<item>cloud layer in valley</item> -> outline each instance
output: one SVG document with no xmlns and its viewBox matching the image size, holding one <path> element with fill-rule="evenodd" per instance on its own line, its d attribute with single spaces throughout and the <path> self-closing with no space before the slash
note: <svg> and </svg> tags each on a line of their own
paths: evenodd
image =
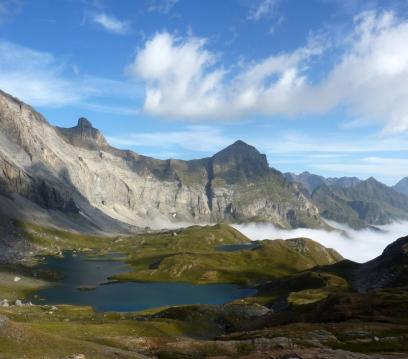
<svg viewBox="0 0 408 359">
<path fill-rule="evenodd" d="M 387 225 L 378 227 L 382 231 L 374 231 L 369 229 L 361 230 L 353 230 L 343 225 L 333 222 L 329 223 L 342 231 L 330 231 L 311 229 L 305 229 L 283 230 L 277 228 L 271 224 L 254 224 L 256 223 L 234 225 L 235 228 L 252 240 L 275 239 L 287 239 L 291 238 L 304 237 L 312 239 L 327 247 L 335 249 L 345 258 L 358 262 L 365 262 L 374 258 L 381 254 L 387 245 L 399 238 L 408 235 L 408 222 L 397 222 Z"/>
</svg>

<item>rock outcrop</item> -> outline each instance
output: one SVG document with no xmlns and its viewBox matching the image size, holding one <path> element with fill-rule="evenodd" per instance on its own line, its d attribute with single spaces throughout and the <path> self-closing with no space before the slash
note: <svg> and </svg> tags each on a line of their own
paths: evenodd
<svg viewBox="0 0 408 359">
<path fill-rule="evenodd" d="M 408 236 L 401 238 L 387 246 L 381 255 L 374 259 L 359 266 L 355 274 L 354 284 L 357 290 L 363 292 L 386 288 L 404 287 L 408 287 Z"/>
<path fill-rule="evenodd" d="M 46 222 L 50 218 L 58 224 L 73 225 L 104 230 L 122 231 L 127 225 L 144 226 L 162 226 L 172 222 L 185 222 L 194 223 L 228 221 L 267 221 L 284 228 L 299 227 L 318 227 L 322 225 L 317 208 L 295 183 L 288 182 L 281 173 L 269 167 L 265 156 L 242 141 L 238 141 L 210 158 L 189 161 L 175 160 L 159 160 L 111 147 L 101 133 L 86 119 L 80 118 L 76 127 L 66 129 L 51 126 L 42 116 L 29 106 L 1 91 L 0 96 L 0 196 L 8 199 L 7 207 L 18 208 L 9 211 L 10 215 L 18 218 L 27 206 L 27 201 L 33 207 L 29 214 Z"/>
</svg>

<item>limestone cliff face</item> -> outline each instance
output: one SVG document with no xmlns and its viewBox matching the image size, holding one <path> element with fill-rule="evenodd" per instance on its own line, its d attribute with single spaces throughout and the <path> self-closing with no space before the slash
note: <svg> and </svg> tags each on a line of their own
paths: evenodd
<svg viewBox="0 0 408 359">
<path fill-rule="evenodd" d="M 122 223 L 140 226 L 151 225 L 160 225 L 171 222 L 266 221 L 274 223 L 285 228 L 302 226 L 318 227 L 322 224 L 317 209 L 296 185 L 286 180 L 281 173 L 270 168 L 265 156 L 240 140 L 210 158 L 189 161 L 175 160 L 159 160 L 111 147 L 100 132 L 87 120 L 81 117 L 77 126 L 68 129 L 53 127 L 31 107 L 0 91 L 0 195 L 6 195 L 14 199 L 21 196 L 48 211 L 57 211 L 74 215 L 76 219 L 97 223 L 102 229 L 110 217 Z"/>
</svg>

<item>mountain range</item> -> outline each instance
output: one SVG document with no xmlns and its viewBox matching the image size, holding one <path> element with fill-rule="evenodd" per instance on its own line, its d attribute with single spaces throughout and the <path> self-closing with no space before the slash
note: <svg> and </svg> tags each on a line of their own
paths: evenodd
<svg viewBox="0 0 408 359">
<path fill-rule="evenodd" d="M 369 226 L 384 225 L 397 220 L 404 220 L 408 218 L 408 198 L 404 191 L 404 179 L 392 188 L 382 183 L 371 177 L 366 180 L 361 180 L 355 177 L 327 178 L 309 173 L 310 172 L 304 172 L 299 175 L 286 172 L 285 177 L 290 181 L 301 184 L 306 189 L 314 204 L 318 206 L 321 216 L 327 219 L 342 223 L 346 223 L 353 228 L 360 229 Z"/>
<path fill-rule="evenodd" d="M 80 118 L 76 126 L 69 129 L 51 126 L 44 117 L 28 105 L 5 93 L 0 91 L 0 212 L 3 218 L 0 224 L 4 229 L 8 223 L 4 218 L 90 232 L 130 232 L 146 226 L 159 227 L 168 226 L 172 223 L 247 222 L 251 221 L 272 223 L 281 228 L 295 228 L 299 227 L 320 228 L 327 227 L 324 218 L 346 223 L 355 228 L 388 223 L 397 219 L 406 219 L 408 212 L 408 197 L 396 191 L 404 188 L 403 183 L 393 189 L 373 179 L 362 181 L 356 178 L 326 178 L 306 173 L 300 175 L 284 174 L 270 167 L 264 154 L 242 141 L 238 141 L 210 157 L 187 161 L 174 159 L 160 160 L 110 146 L 104 136 L 86 118 Z"/>
<path fill-rule="evenodd" d="M 117 231 L 132 230 L 132 226 L 161 225 L 176 222 L 198 223 L 228 221 L 268 221 L 285 228 L 300 227 L 320 227 L 324 225 L 319 215 L 319 210 L 297 184 L 288 182 L 281 173 L 269 167 L 266 157 L 248 144 L 238 141 L 211 157 L 191 161 L 175 160 L 159 160 L 128 151 L 119 150 L 109 145 L 103 135 L 84 118 L 79 119 L 77 126 L 70 128 L 53 127 L 33 108 L 4 93 L 0 93 L 0 180 L 2 212 L 11 218 L 44 222 L 62 227 L 71 227 L 83 230 Z"/>
</svg>

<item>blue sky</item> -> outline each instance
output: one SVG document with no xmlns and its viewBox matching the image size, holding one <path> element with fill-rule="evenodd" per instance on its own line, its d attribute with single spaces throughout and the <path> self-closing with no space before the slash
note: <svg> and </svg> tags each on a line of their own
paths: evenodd
<svg viewBox="0 0 408 359">
<path fill-rule="evenodd" d="M 102 131 L 114 146 L 161 158 L 197 158 L 210 155 L 238 139 L 248 142 L 267 154 L 270 165 L 282 171 L 301 172 L 305 170 L 327 176 L 375 177 L 391 185 L 408 173 L 408 1 L 312 0 L 81 0 L 0 0 L 0 88 L 35 106 L 54 125 L 68 127 L 74 126 L 78 117 L 85 116 Z"/>
</svg>

